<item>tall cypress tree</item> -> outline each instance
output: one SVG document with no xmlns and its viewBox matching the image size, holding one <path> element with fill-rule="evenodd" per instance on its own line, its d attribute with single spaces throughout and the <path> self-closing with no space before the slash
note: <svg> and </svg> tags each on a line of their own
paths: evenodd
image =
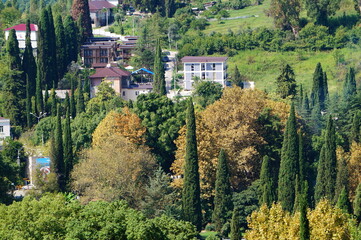
<svg viewBox="0 0 361 240">
<path fill-rule="evenodd" d="M 320 110 L 325 110 L 325 103 L 328 93 L 327 75 L 323 72 L 322 67 L 320 63 L 318 63 L 316 67 L 315 71 L 313 75 L 313 82 L 311 96 L 311 105 L 313 109 L 317 104 L 320 108 Z"/>
<path fill-rule="evenodd" d="M 47 85 L 45 87 L 44 102 L 44 112 L 45 112 L 50 115 L 51 111 L 51 109 L 49 101 L 49 93 Z"/>
<path fill-rule="evenodd" d="M 77 91 L 77 97 L 76 110 L 76 114 L 79 115 L 80 113 L 84 112 L 85 108 L 84 100 L 84 96 L 83 92 L 81 79 L 79 78 L 78 86 Z"/>
<path fill-rule="evenodd" d="M 54 88 L 52 88 L 51 93 L 51 98 L 50 96 L 51 102 L 51 114 L 52 116 L 56 116 L 57 112 L 57 102 L 56 93 Z"/>
<path fill-rule="evenodd" d="M 70 81 L 71 87 L 70 105 L 70 113 L 72 118 L 74 119 L 76 115 L 76 109 L 75 92 L 75 84 L 73 79 L 71 77 Z"/>
<path fill-rule="evenodd" d="M 27 76 L 26 93 L 26 116 L 27 128 L 30 129 L 32 125 L 32 121 L 30 111 L 31 113 L 31 99 L 30 88 L 29 84 L 30 85 L 28 77 Z"/>
<path fill-rule="evenodd" d="M 67 16 L 64 21 L 64 26 L 65 36 L 66 42 L 65 40 L 66 46 L 66 56 L 65 58 L 66 62 L 66 66 L 68 66 L 72 61 L 77 62 L 78 52 L 78 39 L 77 41 L 78 31 L 77 26 L 71 16 Z"/>
<path fill-rule="evenodd" d="M 184 179 L 182 197 L 182 209 L 183 219 L 190 222 L 196 226 L 198 231 L 200 231 L 202 226 L 202 215 L 201 211 L 200 190 L 199 170 L 198 161 L 197 145 L 196 134 L 196 125 L 194 109 L 193 105 L 192 98 L 188 99 L 187 118 L 186 148 L 185 162 L 184 173 Z"/>
<path fill-rule="evenodd" d="M 49 69 L 49 73 L 52 78 L 51 86 L 55 86 L 55 89 L 58 85 L 58 70 L 57 65 L 58 67 L 57 58 L 57 49 L 56 40 L 55 29 L 54 20 L 51 7 L 49 4 L 48 9 L 48 16 L 49 14 L 48 23 L 48 35 L 50 39 L 48 39 L 49 44 L 49 48 L 48 59 L 49 63 L 48 67 Z"/>
<path fill-rule="evenodd" d="M 54 146 L 54 151 L 52 154 L 52 159 L 51 159 L 55 173 L 57 174 L 57 178 L 60 191 L 64 191 L 65 189 L 65 168 L 64 159 L 63 142 L 63 138 L 61 120 L 60 106 L 58 104 L 57 113 L 57 117 L 55 133 Z"/>
<path fill-rule="evenodd" d="M 346 159 L 343 157 L 341 157 L 337 162 L 337 173 L 335 189 L 334 203 L 338 203 L 337 202 L 343 189 L 344 187 L 347 193 L 348 191 L 348 180 L 349 176 L 348 172 Z"/>
<path fill-rule="evenodd" d="M 222 148 L 219 154 L 217 170 L 216 174 L 215 191 L 214 204 L 214 208 L 212 216 L 212 220 L 216 227 L 216 231 L 221 231 L 224 224 L 229 217 L 233 207 L 232 200 L 231 188 L 229 178 L 229 174 L 227 158 L 225 151 Z"/>
<path fill-rule="evenodd" d="M 64 131 L 64 151 L 65 171 L 65 179 L 66 183 L 69 183 L 70 178 L 70 174 L 73 168 L 73 157 L 72 140 L 71 135 L 70 116 L 70 110 L 68 106 L 66 109 L 66 121 Z"/>
<path fill-rule="evenodd" d="M 303 135 L 301 129 L 299 132 L 299 172 L 298 174 L 299 178 L 299 182 L 302 183 L 307 180 L 307 178 L 306 173 L 308 172 L 307 170 L 306 155 L 304 150 L 303 139 Z M 302 185 L 301 183 L 301 187 L 302 189 Z"/>
<path fill-rule="evenodd" d="M 8 54 L 9 69 L 12 70 L 21 71 L 23 70 L 22 67 L 20 55 L 20 51 L 17 38 L 15 29 L 11 29 L 9 33 L 9 37 L 8 37 L 6 49 Z"/>
<path fill-rule="evenodd" d="M 158 39 L 157 42 L 154 60 L 154 67 L 153 69 L 154 73 L 153 90 L 154 92 L 162 95 L 166 95 L 165 73 L 164 67 L 162 61 L 162 52 L 160 44 L 160 39 Z"/>
<path fill-rule="evenodd" d="M 298 139 L 296 118 L 295 113 L 294 106 L 292 103 L 289 117 L 287 121 L 286 128 L 284 135 L 284 138 L 281 155 L 281 160 L 279 173 L 278 188 L 278 201 L 281 202 L 283 208 L 288 211 L 292 212 L 294 204 L 295 198 L 296 175 L 298 174 L 299 170 L 298 162 L 299 160 L 299 146 Z"/>
<path fill-rule="evenodd" d="M 359 183 L 357 187 L 356 192 L 355 198 L 353 204 L 353 206 L 354 214 L 360 224 L 361 220 L 361 183 Z"/>
<path fill-rule="evenodd" d="M 307 181 L 304 181 L 302 187 L 303 191 L 301 195 L 300 197 L 299 195 L 300 201 L 300 240 L 309 240 L 310 238 L 309 220 L 308 220 L 307 216 L 308 198 L 307 194 L 308 192 L 308 186 Z"/>
<path fill-rule="evenodd" d="M 271 206 L 274 201 L 276 201 L 276 188 L 275 184 L 274 179 L 272 176 L 272 171 L 271 166 L 270 159 L 268 156 L 264 156 L 262 163 L 261 171 L 260 175 L 261 193 L 260 204 L 265 204 L 269 207 Z"/>
<path fill-rule="evenodd" d="M 348 72 L 346 75 L 346 76 L 343 88 L 343 96 L 345 103 L 348 103 L 356 94 L 356 86 L 355 73 L 354 68 L 350 67 Z"/>
<path fill-rule="evenodd" d="M 39 75 L 40 74 L 38 71 L 38 76 L 36 80 L 36 111 L 37 113 L 44 112 L 43 98 L 42 91 L 42 83 L 41 79 Z"/>
<path fill-rule="evenodd" d="M 344 186 L 340 194 L 339 195 L 338 200 L 336 206 L 340 209 L 345 213 L 349 213 L 348 214 L 352 212 L 351 205 L 350 201 L 348 197 L 348 193 L 345 187 Z"/>
<path fill-rule="evenodd" d="M 231 222 L 231 226 L 230 239 L 233 240 L 242 240 L 242 236 L 240 228 L 241 228 L 240 213 L 240 209 L 236 208 L 233 209 L 233 210 Z"/>
<path fill-rule="evenodd" d="M 320 157 L 318 162 L 317 175 L 315 190 L 315 199 L 317 203 L 320 199 L 324 197 L 331 201 L 333 200 L 335 192 L 336 178 L 337 174 L 336 169 L 337 162 L 336 157 L 336 144 L 335 129 L 333 121 L 331 116 L 329 116 L 326 127 L 325 141 L 321 149 Z"/>
<path fill-rule="evenodd" d="M 33 49 L 31 44 L 30 33 L 30 20 L 27 20 L 26 37 L 25 48 L 23 56 L 22 65 L 23 70 L 25 74 L 26 74 L 28 78 L 27 81 L 29 81 L 29 88 L 30 96 L 35 96 L 36 88 L 36 78 L 37 74 L 36 72 L 37 68 L 35 59 L 33 53 Z"/>
<path fill-rule="evenodd" d="M 61 16 L 59 14 L 56 18 L 55 30 L 56 40 L 56 50 L 57 64 L 57 68 L 58 78 L 61 79 L 64 75 L 66 71 L 67 64 L 66 59 L 66 52 L 65 35 L 64 28 Z"/>
<path fill-rule="evenodd" d="M 78 21 L 80 18 L 79 22 L 80 22 L 79 30 L 83 30 L 83 38 L 84 40 L 89 37 L 93 37 L 92 31 L 90 14 L 88 1 L 86 0 L 74 0 L 73 2 L 71 14 L 72 13 L 73 20 Z"/>
<path fill-rule="evenodd" d="M 352 141 L 359 142 L 360 142 L 360 135 L 361 117 L 361 111 L 359 110 L 357 110 L 353 117 L 351 129 L 351 134 L 350 139 L 352 143 Z"/>
</svg>

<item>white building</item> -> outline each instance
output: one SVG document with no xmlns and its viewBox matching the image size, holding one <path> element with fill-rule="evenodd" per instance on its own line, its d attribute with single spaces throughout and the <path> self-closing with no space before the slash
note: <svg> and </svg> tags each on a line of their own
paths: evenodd
<svg viewBox="0 0 361 240">
<path fill-rule="evenodd" d="M 2 147 L 3 143 L 3 142 L 6 138 L 10 138 L 10 119 L 5 119 L 7 118 L 0 117 L 0 147 Z"/>
<path fill-rule="evenodd" d="M 26 31 L 26 24 L 19 24 L 12 27 L 5 29 L 5 38 L 7 41 L 11 29 L 15 29 L 18 42 L 19 42 L 19 48 L 21 49 L 25 49 Z M 31 44 L 33 49 L 37 48 L 37 36 L 38 26 L 34 24 L 30 24 L 30 28 L 31 32 L 30 34 Z"/>
<path fill-rule="evenodd" d="M 213 81 L 219 83 L 223 86 L 226 86 L 227 70 L 227 64 L 226 62 L 228 58 L 226 57 L 200 57 L 186 56 L 181 59 L 184 65 L 184 90 L 191 90 L 194 82 L 194 78 L 197 77 L 201 80 Z"/>
<path fill-rule="evenodd" d="M 122 95 L 121 97 L 125 100 L 129 101 L 130 100 L 135 101 L 139 95 L 143 94 L 147 94 L 151 92 L 152 92 L 153 87 L 152 83 L 141 83 L 137 84 L 131 84 L 127 86 L 123 86 L 122 91 Z"/>
</svg>

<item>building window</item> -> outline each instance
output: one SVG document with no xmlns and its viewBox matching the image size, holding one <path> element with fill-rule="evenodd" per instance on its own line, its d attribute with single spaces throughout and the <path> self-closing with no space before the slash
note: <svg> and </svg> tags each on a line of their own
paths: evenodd
<svg viewBox="0 0 361 240">
<path fill-rule="evenodd" d="M 194 71 L 194 64 L 191 64 L 191 71 Z"/>
<path fill-rule="evenodd" d="M 100 56 L 107 56 L 108 52 L 108 50 L 106 49 L 101 49 L 100 52 Z"/>
<path fill-rule="evenodd" d="M 216 64 L 214 62 L 212 65 L 212 70 L 216 70 Z"/>
<path fill-rule="evenodd" d="M 126 92 L 124 90 L 122 95 L 125 96 L 126 94 Z"/>
<path fill-rule="evenodd" d="M 204 71 L 205 69 L 205 64 L 203 62 L 201 65 L 201 70 Z"/>
<path fill-rule="evenodd" d="M 0 132 L 3 133 L 4 131 L 3 126 L 0 126 Z"/>
<path fill-rule="evenodd" d="M 138 96 L 139 95 L 139 91 L 135 91 L 135 95 Z"/>
<path fill-rule="evenodd" d="M 92 50 L 86 49 L 84 51 L 84 56 L 87 57 L 92 56 L 93 55 Z"/>
<path fill-rule="evenodd" d="M 93 58 L 86 58 L 85 57 L 84 62 L 87 66 L 87 64 L 92 64 L 93 62 Z"/>
<path fill-rule="evenodd" d="M 100 58 L 100 63 L 108 63 L 108 58 Z"/>
</svg>

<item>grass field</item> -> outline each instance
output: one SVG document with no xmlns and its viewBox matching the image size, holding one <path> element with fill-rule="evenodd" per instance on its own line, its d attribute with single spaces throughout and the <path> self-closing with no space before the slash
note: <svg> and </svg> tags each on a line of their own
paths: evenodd
<svg viewBox="0 0 361 240">
<path fill-rule="evenodd" d="M 361 65 L 359 61 L 361 57 L 361 48 L 351 49 L 344 48 L 346 49 L 338 50 L 337 54 L 342 56 L 344 60 L 342 64 L 336 64 L 335 51 L 323 52 L 268 52 L 259 50 L 245 51 L 240 51 L 239 54 L 233 57 L 228 60 L 228 73 L 231 74 L 236 64 L 240 72 L 250 80 L 255 82 L 256 88 L 268 91 L 269 92 L 274 92 L 276 87 L 275 82 L 276 78 L 280 75 L 281 69 L 288 62 L 294 70 L 298 84 L 302 84 L 306 90 L 310 90 L 312 86 L 312 79 L 313 73 L 318 62 L 322 64 L 323 70 L 327 72 L 330 93 L 333 93 L 342 90 L 343 84 L 348 65 L 356 68 L 356 72 L 361 71 Z M 360 79 L 361 74 L 357 74 L 356 79 Z"/>
<path fill-rule="evenodd" d="M 217 232 L 209 231 L 204 231 L 206 232 L 201 232 L 200 235 L 201 239 L 204 240 L 209 236 L 214 236 L 218 233 Z"/>
</svg>

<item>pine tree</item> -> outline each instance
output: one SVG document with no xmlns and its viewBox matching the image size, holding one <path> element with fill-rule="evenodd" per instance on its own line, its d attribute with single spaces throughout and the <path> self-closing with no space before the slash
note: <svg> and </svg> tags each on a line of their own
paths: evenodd
<svg viewBox="0 0 361 240">
<path fill-rule="evenodd" d="M 351 205 L 350 201 L 348 197 L 348 193 L 345 187 L 344 186 L 338 198 L 338 200 L 336 206 L 340 209 L 345 213 L 349 213 L 348 214 L 352 212 Z"/>
<path fill-rule="evenodd" d="M 273 177 L 272 176 L 272 171 L 271 166 L 270 159 L 268 156 L 264 156 L 262 163 L 261 171 L 260 176 L 260 181 L 261 195 L 260 204 L 266 204 L 269 208 L 272 204 L 272 203 L 276 201 L 276 193 L 275 191 L 276 189 Z"/>
<path fill-rule="evenodd" d="M 231 227 L 230 238 L 232 240 L 242 240 L 241 229 L 240 231 L 241 226 L 240 219 L 240 209 L 236 208 L 234 208 L 233 211 L 231 223 Z"/>
<path fill-rule="evenodd" d="M 51 159 L 53 166 L 54 171 L 57 175 L 58 184 L 61 191 L 65 191 L 65 168 L 64 159 L 63 142 L 63 138 L 61 120 L 60 106 L 57 107 L 57 111 L 56 120 L 57 118 L 56 125 L 55 133 L 54 146 L 54 150 L 52 153 L 52 159 Z"/>
<path fill-rule="evenodd" d="M 77 22 L 79 18 L 80 25 L 79 30 L 83 30 L 83 39 L 85 39 L 93 36 L 92 31 L 90 14 L 88 1 L 86 0 L 74 0 L 73 3 L 72 7 L 72 11 L 71 11 L 73 19 Z"/>
<path fill-rule="evenodd" d="M 85 108 L 84 99 L 84 95 L 83 93 L 81 79 L 79 79 L 77 91 L 77 97 L 76 110 L 76 114 L 79 115 L 80 113 L 84 112 Z"/>
<path fill-rule="evenodd" d="M 233 207 L 232 200 L 231 188 L 229 178 L 229 173 L 226 153 L 222 148 L 219 154 L 217 170 L 216 176 L 214 204 L 214 208 L 212 216 L 212 220 L 216 227 L 217 232 L 221 230 L 227 219 L 229 217 Z"/>
<path fill-rule="evenodd" d="M 33 49 L 31 44 L 30 33 L 30 20 L 27 20 L 27 26 L 25 48 L 23 56 L 22 65 L 23 70 L 26 75 L 27 75 L 29 83 L 29 87 L 30 97 L 35 96 L 36 88 L 36 78 L 37 74 L 36 72 L 37 68 L 35 59 L 33 53 Z"/>
<path fill-rule="evenodd" d="M 68 66 L 72 61 L 77 62 L 78 52 L 79 54 L 78 45 L 78 39 L 77 41 L 78 31 L 77 26 L 71 16 L 67 16 L 64 21 L 65 40 L 66 46 L 66 56 L 65 58 L 66 62 L 66 66 Z"/>
<path fill-rule="evenodd" d="M 342 191 L 345 187 L 346 192 L 348 192 L 348 180 L 349 176 L 348 171 L 346 159 L 343 157 L 341 157 L 337 162 L 337 173 L 334 198 L 334 203 L 338 203 L 337 202 Z"/>
<path fill-rule="evenodd" d="M 202 226 L 202 215 L 201 211 L 200 190 L 199 170 L 198 161 L 197 145 L 196 136 L 196 125 L 194 109 L 192 99 L 191 97 L 188 101 L 187 118 L 186 148 L 185 162 L 184 173 L 184 179 L 182 197 L 182 207 L 183 219 L 190 222 L 196 226 L 198 231 L 200 231 Z"/>
<path fill-rule="evenodd" d="M 59 14 L 56 18 L 55 30 L 56 40 L 56 50 L 57 64 L 57 68 L 58 78 L 61 79 L 64 75 L 66 71 L 67 66 L 66 57 L 66 52 L 65 35 L 64 28 L 61 16 Z"/>
<path fill-rule="evenodd" d="M 355 215 L 359 223 L 361 222 L 361 183 L 359 183 L 357 187 L 356 192 L 355 198 L 353 204 L 354 215 Z"/>
<path fill-rule="evenodd" d="M 329 116 L 326 127 L 325 141 L 321 149 L 320 157 L 318 163 L 317 173 L 317 177 L 315 189 L 315 198 L 316 202 L 320 201 L 322 198 L 326 198 L 331 201 L 333 200 L 335 192 L 336 178 L 337 174 L 336 169 L 337 162 L 336 157 L 336 145 L 335 141 L 336 141 L 334 124 L 331 116 Z"/>
<path fill-rule="evenodd" d="M 308 190 L 308 186 L 307 181 L 305 181 L 302 187 L 303 191 L 301 195 L 300 197 L 299 195 L 300 201 L 300 240 L 309 240 L 310 238 L 310 234 L 309 221 L 307 217 L 308 198 L 307 196 Z"/>
<path fill-rule="evenodd" d="M 66 109 L 66 121 L 64 131 L 64 151 L 65 171 L 65 180 L 68 184 L 70 180 L 70 174 L 73 168 L 73 157 L 72 140 L 71 135 L 70 116 L 70 110 L 68 106 Z M 67 98 L 68 100 L 69 103 L 69 98 Z"/>
<path fill-rule="evenodd" d="M 296 176 L 299 171 L 298 160 L 299 162 L 299 147 L 297 131 L 297 126 L 294 106 L 292 103 L 289 117 L 287 121 L 286 128 L 284 135 L 284 139 L 282 147 L 280 168 L 279 172 L 278 189 L 278 201 L 281 202 L 283 208 L 288 211 L 292 212 L 294 204 L 295 198 L 295 192 Z"/>
<path fill-rule="evenodd" d="M 154 73 L 153 90 L 154 92 L 162 95 L 166 95 L 165 73 L 164 67 L 162 61 L 162 52 L 160 44 L 160 39 L 158 39 L 157 42 L 154 60 L 154 70 L 153 68 Z"/>
<path fill-rule="evenodd" d="M 242 88 L 243 88 L 243 80 L 241 75 L 237 66 L 236 65 L 234 70 L 232 82 L 235 86 L 238 86 Z"/>
<path fill-rule="evenodd" d="M 293 96 L 292 97 L 296 95 L 296 89 L 297 85 L 296 84 L 295 75 L 293 70 L 290 65 L 286 64 L 282 70 L 282 72 L 280 76 L 278 76 L 276 81 L 277 87 L 277 92 L 280 96 L 281 98 L 285 98 L 289 96 Z"/>
</svg>

